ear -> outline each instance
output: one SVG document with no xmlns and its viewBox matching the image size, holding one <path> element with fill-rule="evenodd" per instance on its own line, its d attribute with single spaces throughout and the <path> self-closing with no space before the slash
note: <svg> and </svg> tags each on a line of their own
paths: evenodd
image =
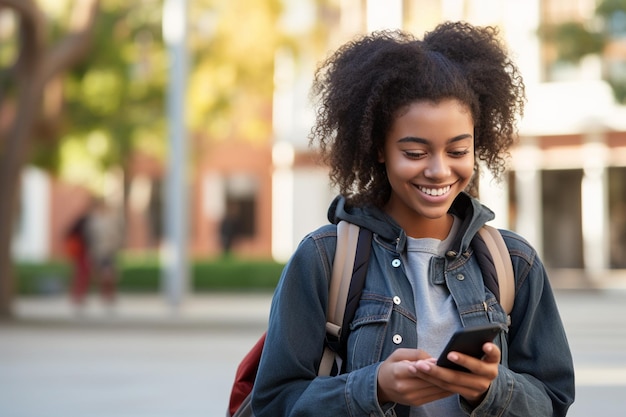
<svg viewBox="0 0 626 417">
<path fill-rule="evenodd" d="M 385 159 L 383 150 L 379 150 L 378 153 L 378 162 L 383 164 L 385 163 Z"/>
</svg>

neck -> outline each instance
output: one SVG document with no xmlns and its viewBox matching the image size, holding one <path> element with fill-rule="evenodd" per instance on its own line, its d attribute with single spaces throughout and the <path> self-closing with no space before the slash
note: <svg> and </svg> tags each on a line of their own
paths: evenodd
<svg viewBox="0 0 626 417">
<path fill-rule="evenodd" d="M 439 219 L 431 219 L 423 218 L 417 219 L 413 218 L 409 219 L 394 219 L 404 230 L 409 237 L 416 238 L 433 238 L 443 240 L 448 236 L 453 224 L 453 216 L 449 214 Z"/>
</svg>

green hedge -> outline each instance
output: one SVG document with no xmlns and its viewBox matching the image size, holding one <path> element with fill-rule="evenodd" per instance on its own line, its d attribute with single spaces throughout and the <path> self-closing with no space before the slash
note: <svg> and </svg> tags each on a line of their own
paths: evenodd
<svg viewBox="0 0 626 417">
<path fill-rule="evenodd" d="M 42 263 L 18 263 L 15 267 L 15 271 L 17 279 L 16 284 L 16 291 L 21 294 L 34 294 L 57 293 L 65 290 L 68 285 L 69 277 L 71 273 L 71 267 L 67 262 L 59 261 L 50 261 Z"/>
<path fill-rule="evenodd" d="M 270 291 L 274 289 L 280 277 L 284 264 L 268 260 L 256 260 L 232 258 L 196 260 L 190 262 L 190 276 L 192 289 L 197 292 L 216 291 L 252 291 L 265 290 Z M 20 263 L 16 264 L 17 289 L 20 294 L 37 294 L 56 293 L 66 291 L 70 282 L 72 270 L 70 264 L 64 261 L 52 261 L 43 263 Z M 118 288 L 120 292 L 148 293 L 160 291 L 161 267 L 156 257 L 140 258 L 125 257 L 119 261 L 118 265 L 120 274 Z"/>
</svg>

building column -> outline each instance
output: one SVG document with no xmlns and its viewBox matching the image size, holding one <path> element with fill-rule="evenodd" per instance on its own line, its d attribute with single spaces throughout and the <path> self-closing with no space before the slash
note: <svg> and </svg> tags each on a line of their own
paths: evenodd
<svg viewBox="0 0 626 417">
<path fill-rule="evenodd" d="M 491 172 L 481 163 L 481 175 L 479 179 L 479 198 L 482 204 L 490 208 L 495 214 L 495 218 L 491 223 L 492 226 L 499 228 L 509 228 L 509 197 L 508 199 L 509 188 L 506 181 L 498 182 L 493 176 Z"/>
<path fill-rule="evenodd" d="M 274 144 L 272 152 L 272 160 L 274 168 L 272 180 L 272 255 L 275 260 L 279 262 L 287 262 L 293 251 L 293 244 L 292 240 L 294 225 L 294 181 L 293 164 L 295 155 L 293 146 L 290 142 L 283 141 Z"/>
<path fill-rule="evenodd" d="M 12 254 L 17 260 L 40 261 L 47 259 L 50 254 L 50 222 L 48 214 L 50 210 L 50 181 L 45 173 L 33 167 L 27 167 L 22 171 L 21 180 L 21 193 L 20 212 L 15 233 L 12 243 Z"/>
<path fill-rule="evenodd" d="M 515 174 L 516 202 L 517 200 L 515 230 L 527 239 L 542 258 L 543 256 L 543 233 L 542 198 L 541 194 L 542 190 L 542 186 L 540 173 L 541 165 L 541 151 L 538 146 L 536 138 L 528 138 L 516 150 L 514 162 Z"/>
<path fill-rule="evenodd" d="M 585 273 L 593 281 L 600 279 L 602 274 L 609 268 L 609 229 L 608 220 L 609 216 L 608 207 L 608 177 L 607 166 L 608 150 L 604 141 L 604 133 L 593 133 L 588 135 L 582 149 L 584 159 L 581 198 L 582 216 L 583 252 Z"/>
</svg>

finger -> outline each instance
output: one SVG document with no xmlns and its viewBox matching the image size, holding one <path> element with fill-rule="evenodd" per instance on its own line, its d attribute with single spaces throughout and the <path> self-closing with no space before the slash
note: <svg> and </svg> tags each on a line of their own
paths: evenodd
<svg viewBox="0 0 626 417">
<path fill-rule="evenodd" d="M 456 393 L 473 403 L 481 401 L 491 384 L 491 381 L 497 376 L 498 368 L 498 363 L 490 364 L 486 364 L 479 360 L 470 356 L 464 355 L 472 361 L 478 364 L 482 368 L 487 366 L 493 369 L 489 370 L 482 370 L 482 375 L 480 374 L 458 371 L 437 366 L 435 361 L 428 359 L 420 360 L 414 363 L 415 373 L 415 378 L 423 383 L 430 384 L 436 389 L 428 389 L 415 399 L 419 401 L 424 401 L 426 397 L 433 401 L 435 396 L 443 398 L 449 395 L 445 393 Z M 492 349 L 488 348 L 490 354 Z M 415 405 L 416 401 L 411 403 Z"/>
<path fill-rule="evenodd" d="M 458 371 L 441 367 L 424 360 L 416 362 L 417 371 L 415 376 L 444 389 L 458 393 L 469 393 L 484 392 L 489 386 L 492 380 L 498 376 L 499 363 L 487 363 L 470 356 L 458 354 L 454 353 L 450 353 L 450 360 L 463 366 L 471 372 Z"/>
<path fill-rule="evenodd" d="M 489 363 L 499 363 L 501 359 L 501 352 L 498 346 L 493 343 L 486 343 L 483 347 L 483 352 L 485 352 L 485 357 L 484 355 L 483 361 Z"/>
<path fill-rule="evenodd" d="M 426 363 L 428 364 L 435 365 L 437 361 L 437 359 L 432 357 L 430 358 L 421 359 L 409 363 L 409 369 L 413 374 L 417 374 L 420 370 L 420 367 L 422 363 Z"/>
<path fill-rule="evenodd" d="M 492 375 L 494 367 L 487 367 L 486 365 L 498 364 L 500 362 L 501 354 L 500 349 L 494 343 L 485 343 L 483 346 L 483 351 L 485 354 L 481 360 L 458 352 L 450 352 L 447 357 L 450 361 L 467 369 L 472 373 L 492 377 L 496 377 Z"/>
<path fill-rule="evenodd" d="M 411 368 L 415 362 L 421 360 L 426 359 L 430 356 L 422 351 L 415 349 L 397 349 L 380 365 L 377 379 L 379 400 L 386 402 L 391 400 L 397 402 L 407 394 L 412 392 L 421 387 L 415 384 L 421 382 L 415 378 L 415 370 Z M 422 384 L 425 388 L 428 384 Z"/>
<path fill-rule="evenodd" d="M 395 350 L 389 357 L 390 360 L 394 362 L 405 361 L 417 361 L 423 359 L 432 358 L 427 352 L 419 349 L 415 349 L 401 348 Z"/>
</svg>

